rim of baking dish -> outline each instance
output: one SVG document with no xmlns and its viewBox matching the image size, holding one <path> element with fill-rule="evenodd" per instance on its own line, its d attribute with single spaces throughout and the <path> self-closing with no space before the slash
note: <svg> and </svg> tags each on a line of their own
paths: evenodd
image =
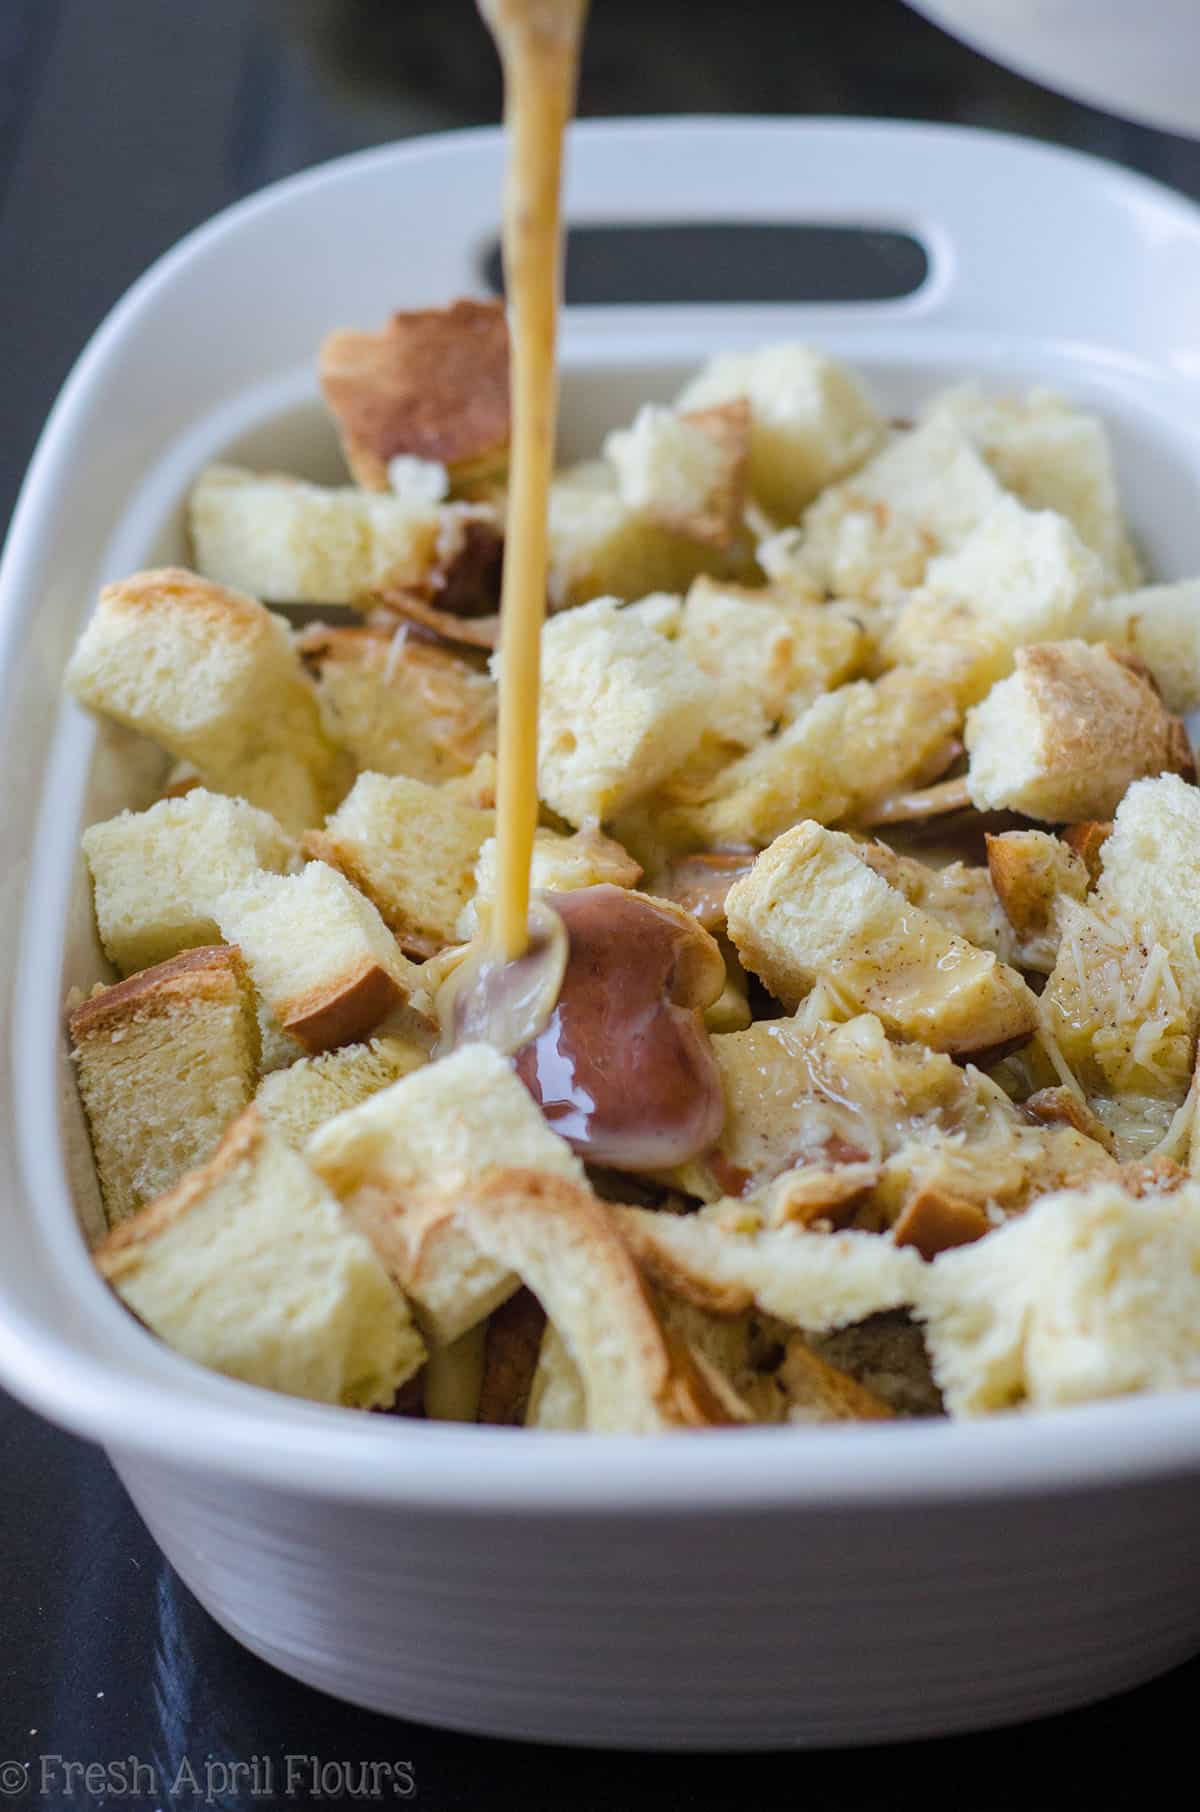
<svg viewBox="0 0 1200 1812">
<path fill-rule="evenodd" d="M 59 1141 L 45 1149 L 57 1082 L 39 1066 L 36 1077 L 12 1052 L 13 1182 L 27 1198 L 45 1196 L 45 1219 L 30 1223 L 36 1250 L 25 1256 L 50 1290 L 56 1313 L 29 1305 L 2 1259 L 7 1230 L 0 1229 L 0 1380 L 35 1409 L 122 1455 L 208 1471 L 313 1497 L 436 1506 L 476 1514 L 515 1509 L 610 1513 L 621 1509 L 693 1514 L 827 1503 L 870 1505 L 1027 1494 L 1166 1479 L 1200 1470 L 1200 1396 L 1191 1393 L 1145 1396 L 1027 1416 L 1011 1413 L 969 1423 L 915 1422 L 807 1430 L 764 1428 L 640 1438 L 526 1431 L 416 1422 L 298 1402 L 211 1373 L 167 1349 L 129 1316 L 96 1275 L 78 1232 Z M 146 309 L 222 239 L 316 193 L 394 167 L 398 176 L 429 159 L 481 157 L 498 169 L 502 137 L 490 128 L 364 151 L 292 177 L 222 212 L 158 260 L 115 307 L 84 350 L 50 415 L 21 493 L 0 571 L 0 723 L 18 677 L 34 603 L 32 577 L 51 531 L 48 503 L 75 454 L 72 442 L 89 398 L 116 350 L 137 335 Z M 1078 153 L 966 128 L 851 120 L 684 120 L 588 122 L 574 131 L 573 156 L 640 158 L 670 140 L 677 160 L 701 141 L 742 164 L 820 146 L 850 155 L 869 142 L 874 162 L 900 146 L 952 161 L 967 146 L 988 146 L 987 157 L 1097 185 L 1168 240 L 1173 232 L 1200 246 L 1200 210 L 1154 183 Z M 12 903 L 31 870 L 8 1038 L 19 1052 L 46 998 L 35 972 L 53 960 L 62 925 L 39 924 L 38 849 L 15 852 L 0 879 L 0 899 Z M 931 274 L 917 297 L 883 305 L 893 322 L 916 304 L 928 310 L 953 288 L 954 251 L 922 204 L 903 214 L 881 206 L 879 223 L 916 227 L 930 252 Z M 89 757 L 95 731 L 68 705 L 41 783 L 43 797 Z M 1144 383 L 1195 383 L 1196 367 L 1178 347 L 1164 366 L 1138 368 Z M 605 310 L 604 329 L 628 327 L 638 310 Z M 680 310 L 657 311 L 667 330 Z"/>
</svg>

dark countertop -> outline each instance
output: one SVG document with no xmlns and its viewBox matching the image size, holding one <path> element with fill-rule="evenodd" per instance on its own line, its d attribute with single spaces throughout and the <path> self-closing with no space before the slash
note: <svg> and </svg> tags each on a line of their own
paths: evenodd
<svg viewBox="0 0 1200 1812">
<path fill-rule="evenodd" d="M 824 1812 L 891 1812 L 896 1808 L 1039 1812 L 1069 1799 L 1106 1809 L 1153 1803 L 1184 1756 L 1200 1674 L 1196 1663 L 1105 1706 L 1005 1733 L 894 1748 L 788 1756 L 692 1758 L 576 1753 L 462 1738 L 357 1712 L 294 1684 L 246 1654 L 216 1628 L 162 1561 L 102 1455 L 43 1424 L 0 1394 L 0 1800 L 25 1808 L 216 1806 L 238 1812 L 261 1806 L 354 1804 L 352 1764 L 411 1762 L 416 1804 L 442 1812 L 510 1805 L 538 1812 L 746 1807 L 759 1812 L 805 1803 Z M 495 119 L 499 82 L 469 0 L 0 0 L 0 236 L 6 420 L 0 451 L 0 525 L 5 522 L 46 409 L 86 336 L 129 281 L 188 227 L 262 183 L 329 156 L 412 132 Z M 582 104 L 590 114 L 688 111 L 843 112 L 961 120 L 1023 131 L 1104 152 L 1200 195 L 1200 148 L 1065 102 L 961 49 L 892 0 L 844 6 L 761 1 L 735 14 L 713 0 L 679 0 L 596 0 Z M 331 1791 L 314 1793 L 300 1761 L 290 1797 L 284 1788 L 287 1755 L 333 1763 Z M 135 1759 L 155 1782 L 157 1793 L 123 1794 L 112 1764 Z M 91 1792 L 66 1763 L 102 1764 L 109 1790 Z M 5 1762 L 31 1765 L 24 1785 Z"/>
</svg>

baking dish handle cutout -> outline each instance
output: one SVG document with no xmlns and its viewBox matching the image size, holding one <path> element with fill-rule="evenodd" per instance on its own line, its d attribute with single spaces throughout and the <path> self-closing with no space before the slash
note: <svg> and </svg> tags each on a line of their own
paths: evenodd
<svg viewBox="0 0 1200 1812">
<path fill-rule="evenodd" d="M 785 222 L 663 220 L 577 224 L 569 227 L 565 277 L 565 300 L 572 306 L 707 304 L 843 303 L 900 300 L 920 291 L 930 272 L 930 257 L 922 243 L 911 234 L 884 227 Z M 481 279 L 494 294 L 504 293 L 499 242 L 492 240 L 481 256 Z"/>
</svg>

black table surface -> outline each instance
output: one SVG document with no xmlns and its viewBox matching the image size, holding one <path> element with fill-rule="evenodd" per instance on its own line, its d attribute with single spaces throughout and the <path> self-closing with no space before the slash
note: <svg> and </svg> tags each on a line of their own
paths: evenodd
<svg viewBox="0 0 1200 1812">
<path fill-rule="evenodd" d="M 210 1621 L 160 1557 L 101 1453 L 41 1422 L 0 1393 L 0 1801 L 31 1808 L 325 1805 L 356 1803 L 362 1762 L 410 1764 L 414 1803 L 437 1812 L 513 1805 L 536 1811 L 810 1806 L 823 1812 L 883 1812 L 909 1806 L 971 1812 L 1089 1803 L 1098 1809 L 1151 1804 L 1187 1777 L 1200 1668 L 1196 1663 L 1106 1705 L 1007 1732 L 897 1747 L 790 1755 L 691 1758 L 575 1752 L 465 1738 L 358 1712 L 295 1684 L 243 1652 Z M 206 215 L 275 178 L 338 153 L 417 132 L 495 119 L 500 95 L 489 46 L 467 0 L 0 0 L 0 309 L 5 347 L 0 454 L 0 526 L 6 520 L 47 407 L 84 340 L 115 298 L 153 257 Z M 1200 195 L 1200 148 L 1058 99 L 957 46 L 893 0 L 729 5 L 698 0 L 596 0 L 581 99 L 584 113 L 706 112 L 851 113 L 957 120 L 1017 130 L 1099 151 Z M 329 1792 L 313 1791 L 307 1756 L 325 1763 Z M 394 1770 L 384 1803 L 408 1776 Z"/>
</svg>

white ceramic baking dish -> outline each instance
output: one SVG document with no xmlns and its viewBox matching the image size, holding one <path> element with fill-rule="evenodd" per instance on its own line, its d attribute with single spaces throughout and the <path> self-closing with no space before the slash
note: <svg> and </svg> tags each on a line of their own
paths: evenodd
<svg viewBox="0 0 1200 1812">
<path fill-rule="evenodd" d="M 170 1353 L 123 1312 L 92 1272 L 80 1231 L 95 1215 L 93 1179 L 60 1031 L 63 993 L 102 974 L 78 852 L 81 823 L 143 797 L 152 760 L 133 738 L 102 735 L 59 695 L 64 660 L 101 580 L 183 552 L 181 501 L 197 467 L 220 452 L 319 476 L 337 470 L 333 438 L 316 401 L 313 354 L 325 330 L 478 288 L 477 249 L 494 232 L 503 143 L 491 132 L 428 140 L 352 158 L 271 189 L 192 236 L 133 289 L 86 351 L 47 425 L 14 520 L 0 577 L 4 1045 L 0 1103 L 0 1379 L 33 1406 L 105 1446 L 161 1547 L 205 1606 L 244 1643 L 300 1678 L 367 1706 L 467 1729 L 546 1739 L 679 1747 L 806 1745 L 942 1732 L 1045 1713 L 1129 1685 L 1200 1647 L 1200 1395 L 1137 1400 L 1030 1419 L 798 1432 L 762 1430 L 635 1441 L 425 1425 L 305 1406 L 208 1374 Z M 894 411 L 962 373 L 1013 385 L 1050 381 L 1104 412 L 1113 427 L 1126 497 L 1154 570 L 1166 577 L 1200 570 L 1200 215 L 1180 199 L 1103 164 L 1010 139 L 926 126 L 723 121 L 585 125 L 573 139 L 569 201 L 574 220 L 812 220 L 902 227 L 926 245 L 931 273 L 918 295 L 881 305 L 578 309 L 565 323 L 565 437 L 577 451 L 716 348 L 790 334 L 810 337 L 863 368 Z"/>
</svg>

